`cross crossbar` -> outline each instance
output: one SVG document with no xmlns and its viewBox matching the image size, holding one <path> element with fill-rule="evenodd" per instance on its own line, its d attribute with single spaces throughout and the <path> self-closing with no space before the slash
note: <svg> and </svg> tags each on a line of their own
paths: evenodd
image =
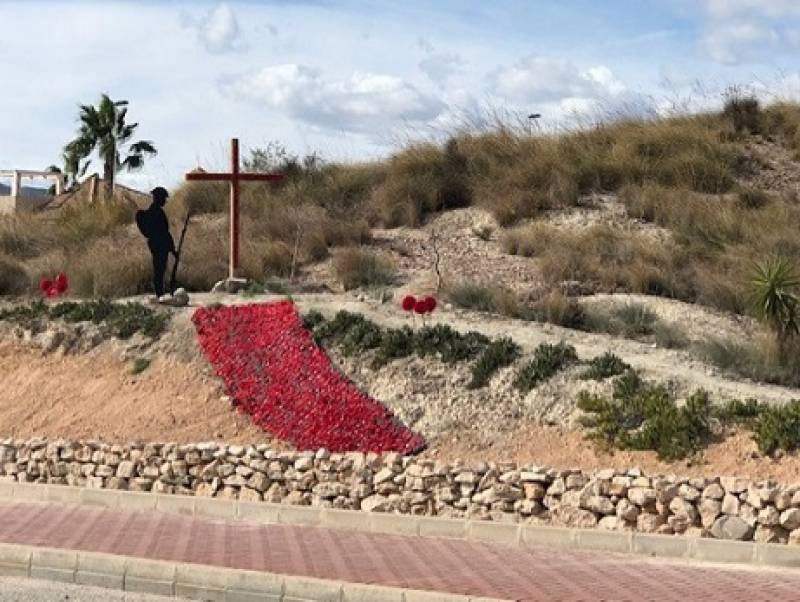
<svg viewBox="0 0 800 602">
<path fill-rule="evenodd" d="M 239 199 L 240 181 L 281 181 L 285 176 L 281 174 L 261 173 L 241 173 L 239 163 L 239 141 L 234 137 L 231 141 L 231 173 L 208 173 L 201 170 L 190 172 L 185 175 L 187 181 L 225 181 L 230 183 L 230 237 L 229 260 L 229 279 L 235 279 L 239 263 L 239 221 Z"/>
</svg>

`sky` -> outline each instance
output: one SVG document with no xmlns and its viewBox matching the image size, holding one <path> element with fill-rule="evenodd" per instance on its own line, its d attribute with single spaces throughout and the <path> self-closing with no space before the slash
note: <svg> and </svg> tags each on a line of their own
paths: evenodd
<svg viewBox="0 0 800 602">
<path fill-rule="evenodd" d="M 96 103 L 102 93 L 130 102 L 129 119 L 140 123 L 136 138 L 153 141 L 159 152 L 141 171 L 120 176 L 120 182 L 145 190 L 159 184 L 174 188 L 192 168 L 225 169 L 230 137 L 239 137 L 244 151 L 276 141 L 298 155 L 315 152 L 328 161 L 362 161 L 386 156 L 410 140 L 434 139 L 492 115 L 514 116 L 540 112 L 540 128 L 553 129 L 607 115 L 708 108 L 720 103 L 726 86 L 736 85 L 756 93 L 765 101 L 800 98 L 800 0 L 498 0 L 477 2 L 449 0 L 278 0 L 229 2 L 0 0 L 0 169 L 41 169 L 61 162 L 62 147 L 75 136 L 79 103 Z"/>
</svg>

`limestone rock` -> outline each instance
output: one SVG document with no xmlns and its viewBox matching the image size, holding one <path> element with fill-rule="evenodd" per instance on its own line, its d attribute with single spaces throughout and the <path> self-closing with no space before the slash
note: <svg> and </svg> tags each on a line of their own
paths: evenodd
<svg viewBox="0 0 800 602">
<path fill-rule="evenodd" d="M 754 531 L 753 527 L 741 518 L 734 516 L 722 516 L 716 520 L 710 530 L 711 535 L 718 539 L 739 540 L 743 541 L 751 539 Z"/>
</svg>

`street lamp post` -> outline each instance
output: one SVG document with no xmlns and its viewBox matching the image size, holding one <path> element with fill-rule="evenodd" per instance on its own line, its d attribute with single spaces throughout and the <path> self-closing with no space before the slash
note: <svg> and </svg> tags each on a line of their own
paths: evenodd
<svg viewBox="0 0 800 602">
<path fill-rule="evenodd" d="M 542 118 L 540 113 L 532 113 L 528 115 L 528 135 L 531 136 L 532 134 L 532 125 L 534 122 L 536 123 L 537 131 L 539 130 L 538 119 Z"/>
</svg>

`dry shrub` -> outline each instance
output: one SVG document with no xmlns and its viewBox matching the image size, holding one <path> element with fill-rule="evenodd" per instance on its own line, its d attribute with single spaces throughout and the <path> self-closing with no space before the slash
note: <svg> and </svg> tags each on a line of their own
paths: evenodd
<svg viewBox="0 0 800 602">
<path fill-rule="evenodd" d="M 0 255 L 0 295 L 15 295 L 24 293 L 29 291 L 31 284 L 30 280 L 22 264 L 16 260 L 8 256 Z"/>
<path fill-rule="evenodd" d="M 360 287 L 390 285 L 395 281 L 396 269 L 393 263 L 387 259 L 368 249 L 352 247 L 337 251 L 333 259 L 333 267 L 337 278 L 346 290 L 351 290 Z"/>
<path fill-rule="evenodd" d="M 230 201 L 229 184 L 222 182 L 186 182 L 173 193 L 167 204 L 167 213 L 174 219 L 182 219 L 188 212 L 194 215 L 220 213 L 228 213 Z"/>
<path fill-rule="evenodd" d="M 526 257 L 534 257 L 542 255 L 548 247 L 553 237 L 557 235 L 557 232 L 545 222 L 535 222 L 527 226 L 516 227 L 504 232 L 501 238 L 501 247 L 505 253 Z"/>
<path fill-rule="evenodd" d="M 800 152 L 800 105 L 780 102 L 766 107 L 762 111 L 761 121 L 762 133 L 778 139 L 782 144 L 796 153 Z"/>
<path fill-rule="evenodd" d="M 534 317 L 530 309 L 515 292 L 497 284 L 468 281 L 448 285 L 444 292 L 447 299 L 454 305 L 472 310 L 498 314 L 515 318 L 530 319 Z"/>
<path fill-rule="evenodd" d="M 293 251 L 286 243 L 279 241 L 275 241 L 266 243 L 261 251 L 261 255 L 263 264 L 263 273 L 267 276 L 272 276 L 282 278 L 290 276 L 292 272 L 293 264 Z"/>
<path fill-rule="evenodd" d="M 579 282 L 594 290 L 607 292 L 622 291 L 678 296 L 683 293 L 684 285 L 672 273 L 672 248 L 646 235 L 623 231 L 609 225 L 597 225 L 576 231 L 569 231 L 539 223 L 534 234 L 528 238 L 541 242 L 537 249 L 542 275 L 551 288 L 558 288 L 565 282 Z"/>
<path fill-rule="evenodd" d="M 67 256 L 66 270 L 70 278 L 70 292 L 78 296 L 99 297 L 103 296 L 110 297 L 142 294 L 152 290 L 152 262 L 146 247 L 141 241 L 126 237 L 119 236 L 101 239 L 94 242 L 83 252 L 75 252 Z"/>
<path fill-rule="evenodd" d="M 579 329 L 584 328 L 586 317 L 584 309 L 576 299 L 569 297 L 558 291 L 551 291 L 535 302 L 532 309 L 537 320 L 554 324 L 568 328 Z"/>
<path fill-rule="evenodd" d="M 457 140 L 451 139 L 443 148 L 432 144 L 413 145 L 390 158 L 385 179 L 375 192 L 374 205 L 376 215 L 380 222 L 389 227 L 404 225 L 419 226 L 428 213 L 470 205 L 472 201 L 472 191 L 469 183 L 467 158 L 461 151 Z"/>
<path fill-rule="evenodd" d="M 178 282 L 189 291 L 208 291 L 219 281 L 228 276 L 228 262 L 229 246 L 227 225 L 223 220 L 215 219 L 208 221 L 203 221 L 189 227 L 182 252 L 178 273 Z M 259 279 L 263 278 L 263 271 L 245 240 L 240 250 L 241 266 L 241 276 Z"/>
</svg>

